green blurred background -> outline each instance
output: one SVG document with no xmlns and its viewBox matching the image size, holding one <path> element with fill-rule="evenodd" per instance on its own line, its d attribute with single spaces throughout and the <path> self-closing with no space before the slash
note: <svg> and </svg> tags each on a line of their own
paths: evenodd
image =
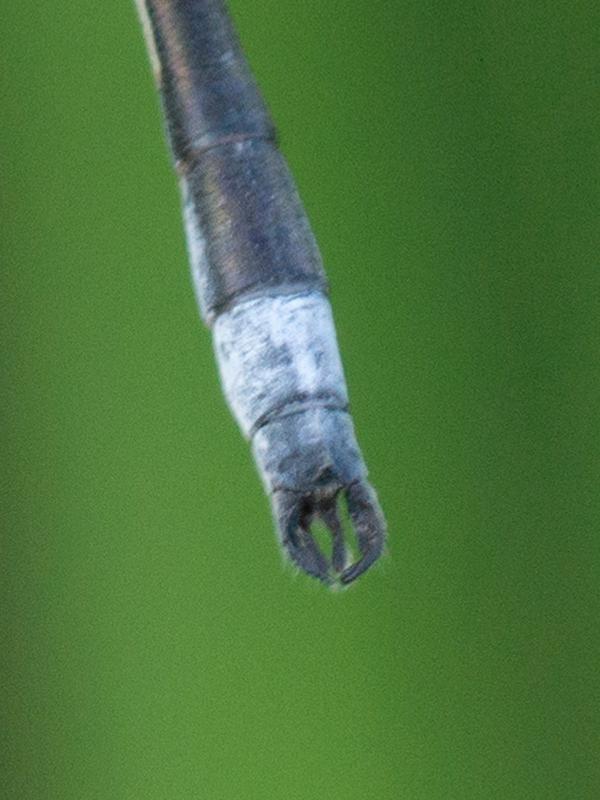
<svg viewBox="0 0 600 800">
<path fill-rule="evenodd" d="M 51 2 L 3 2 L 1 172 L 2 509 L 2 792 L 6 800 L 229 800 L 246 799 L 573 800 L 600 798 L 600 432 L 599 138 L 595 64 L 599 10 L 597 3 L 268 0 L 232 2 L 240 33 L 275 117 L 325 258 L 359 436 L 390 525 L 390 556 L 349 592 L 333 594 L 281 565 L 269 511 L 248 450 L 222 400 L 208 334 L 199 322 L 187 268 L 176 184 L 165 148 L 157 100 L 134 7 L 124 0 Z"/>
</svg>

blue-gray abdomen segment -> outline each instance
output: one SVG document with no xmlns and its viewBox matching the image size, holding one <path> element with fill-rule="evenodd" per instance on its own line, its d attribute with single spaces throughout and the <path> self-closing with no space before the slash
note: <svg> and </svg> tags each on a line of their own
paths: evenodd
<svg viewBox="0 0 600 800">
<path fill-rule="evenodd" d="M 275 131 L 267 109 L 255 82 L 224 4 L 221 0 L 141 0 L 152 30 L 154 48 L 158 62 L 158 74 L 170 142 L 176 161 L 188 161 L 196 151 L 212 145 L 227 136 L 242 135 L 250 137 L 274 139 Z"/>
<path fill-rule="evenodd" d="M 158 75 L 170 143 L 181 181 L 189 249 L 200 308 L 208 324 L 238 297 L 251 292 L 280 287 L 327 289 L 319 252 L 285 159 L 277 148 L 274 126 L 257 87 L 222 0 L 146 0 L 145 7 L 152 31 L 159 66 Z"/>
<path fill-rule="evenodd" d="M 211 325 L 217 314 L 232 304 L 235 299 L 256 291 L 276 291 L 281 288 L 326 290 L 326 281 L 319 251 L 289 170 L 282 155 L 272 142 L 258 139 L 226 143 L 199 153 L 190 169 L 181 179 L 188 241 L 194 281 L 203 318 Z"/>
</svg>

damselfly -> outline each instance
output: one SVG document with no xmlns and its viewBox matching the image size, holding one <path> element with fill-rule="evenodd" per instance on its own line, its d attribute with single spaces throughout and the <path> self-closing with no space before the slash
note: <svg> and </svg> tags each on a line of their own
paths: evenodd
<svg viewBox="0 0 600 800">
<path fill-rule="evenodd" d="M 186 233 L 194 283 L 202 316 L 211 329 L 225 396 L 244 435 L 251 441 L 255 460 L 271 503 L 282 546 L 296 566 L 325 582 L 351 583 L 381 555 L 385 539 L 385 523 L 356 441 L 320 255 L 288 167 L 277 145 L 275 131 L 222 0 L 137 0 L 157 83 L 160 90 L 173 157 L 181 185 Z M 350 564 L 337 505 L 343 495 L 356 533 L 360 556 Z M 326 558 L 310 530 L 317 519 L 323 522 L 332 536 L 331 558 Z"/>
</svg>

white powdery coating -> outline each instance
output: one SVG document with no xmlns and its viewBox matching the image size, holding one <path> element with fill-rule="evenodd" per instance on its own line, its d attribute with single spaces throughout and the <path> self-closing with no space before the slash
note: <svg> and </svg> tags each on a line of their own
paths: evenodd
<svg viewBox="0 0 600 800">
<path fill-rule="evenodd" d="M 213 330 L 213 339 L 224 392 L 229 405 L 245 436 L 250 437 L 257 423 L 284 415 L 292 410 L 321 406 L 344 409 L 349 401 L 337 344 L 330 304 L 325 296 L 315 291 L 297 294 L 254 297 L 240 302 L 217 318 Z"/>
</svg>

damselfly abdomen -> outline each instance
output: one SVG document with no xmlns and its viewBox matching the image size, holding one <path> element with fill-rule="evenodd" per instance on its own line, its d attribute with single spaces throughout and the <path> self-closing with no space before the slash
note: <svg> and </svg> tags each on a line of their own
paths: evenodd
<svg viewBox="0 0 600 800">
<path fill-rule="evenodd" d="M 185 224 L 194 283 L 202 316 L 212 331 L 225 396 L 245 436 L 252 442 L 255 460 L 271 502 L 281 542 L 288 555 L 301 569 L 325 582 L 351 583 L 379 557 L 385 542 L 385 523 L 355 438 L 321 258 L 289 169 L 276 143 L 274 126 L 252 75 L 222 0 L 138 0 L 154 71 L 161 94 L 170 143 L 182 190 Z M 356 532 L 360 557 L 350 564 L 336 504 L 343 495 Z M 319 518 L 332 534 L 331 560 L 326 558 L 311 533 L 311 524 Z"/>
</svg>

